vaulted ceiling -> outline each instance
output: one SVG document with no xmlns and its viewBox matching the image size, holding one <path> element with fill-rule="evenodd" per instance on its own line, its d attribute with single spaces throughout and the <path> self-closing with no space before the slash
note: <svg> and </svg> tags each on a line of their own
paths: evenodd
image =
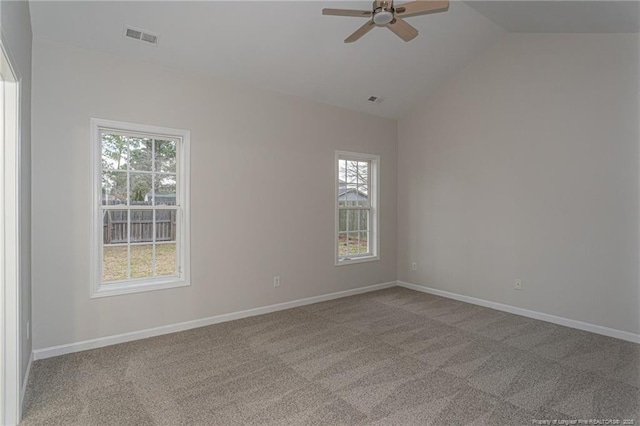
<svg viewBox="0 0 640 426">
<path fill-rule="evenodd" d="M 556 0 L 536 1 L 532 0 L 522 1 L 467 1 L 470 6 L 511 32 L 538 33 L 638 33 L 640 29 L 640 2 L 632 0 L 622 1 L 589 1 L 566 1 Z"/>
<path fill-rule="evenodd" d="M 472 7 L 465 3 L 453 1 L 448 12 L 406 19 L 421 32 L 416 39 L 407 44 L 385 28 L 376 28 L 356 43 L 344 45 L 343 40 L 366 21 L 361 18 L 322 16 L 321 9 L 326 7 L 370 10 L 370 1 L 321 2 L 317 1 L 197 2 L 132 1 L 120 2 L 73 1 L 69 2 L 31 1 L 32 25 L 35 37 L 212 75 L 321 102 L 396 119 L 428 97 L 450 75 L 505 34 L 507 25 L 521 19 L 522 15 L 504 17 L 501 9 L 491 5 Z M 159 45 L 153 46 L 123 37 L 123 29 L 127 24 L 159 35 Z M 375 103 L 367 101 L 371 95 L 383 100 Z"/>
</svg>

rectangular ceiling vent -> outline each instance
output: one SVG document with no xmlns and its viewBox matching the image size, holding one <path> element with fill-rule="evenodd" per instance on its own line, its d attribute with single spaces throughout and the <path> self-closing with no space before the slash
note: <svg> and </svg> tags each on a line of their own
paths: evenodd
<svg viewBox="0 0 640 426">
<path fill-rule="evenodd" d="M 378 103 L 384 102 L 382 101 L 385 99 L 379 96 L 370 96 L 368 99 L 369 102 Z"/>
<path fill-rule="evenodd" d="M 124 34 L 125 37 L 147 43 L 157 45 L 158 43 L 158 36 L 147 31 L 139 29 L 132 27 L 125 27 Z"/>
</svg>

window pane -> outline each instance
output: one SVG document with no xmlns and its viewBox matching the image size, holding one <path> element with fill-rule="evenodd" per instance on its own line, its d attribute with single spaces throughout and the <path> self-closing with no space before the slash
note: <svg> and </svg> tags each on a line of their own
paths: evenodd
<svg viewBox="0 0 640 426">
<path fill-rule="evenodd" d="M 127 245 L 115 246 L 107 246 L 105 245 L 103 249 L 103 281 L 105 282 L 121 280 L 127 279 Z"/>
<path fill-rule="evenodd" d="M 177 160 L 176 141 L 155 140 L 155 148 L 156 172 L 176 173 L 176 158 Z"/>
<path fill-rule="evenodd" d="M 338 195 L 339 199 L 339 206 L 353 206 L 366 205 L 363 203 L 360 201 L 366 201 L 367 195 L 360 192 L 355 184 L 346 184 L 341 190 Z"/>
<path fill-rule="evenodd" d="M 153 210 L 131 210 L 131 217 L 130 221 L 131 231 L 131 243 L 142 242 L 153 242 Z"/>
<path fill-rule="evenodd" d="M 358 179 L 360 183 L 363 183 L 368 181 L 368 176 L 370 164 L 370 162 L 363 161 L 359 161 L 357 166 L 358 168 Z"/>
<path fill-rule="evenodd" d="M 177 274 L 176 263 L 176 243 L 170 243 L 168 244 L 156 244 L 156 275 L 172 275 Z"/>
<path fill-rule="evenodd" d="M 347 231 L 350 231 L 359 230 L 358 217 L 358 213 L 360 213 L 356 210 L 347 210 Z"/>
<path fill-rule="evenodd" d="M 360 237 L 359 244 L 359 253 L 362 254 L 368 254 L 370 251 L 368 245 L 368 232 L 360 232 L 359 239 Z"/>
<path fill-rule="evenodd" d="M 127 210 L 107 210 L 103 212 L 103 244 L 106 245 L 127 243 L 128 239 L 127 228 Z"/>
<path fill-rule="evenodd" d="M 349 184 L 357 184 L 358 176 L 358 162 L 356 161 L 347 160 L 346 163 L 346 182 Z"/>
<path fill-rule="evenodd" d="M 108 210 L 103 212 L 103 269 L 103 281 L 110 281 L 123 280 L 127 278 L 127 210 Z"/>
<path fill-rule="evenodd" d="M 358 162 L 358 185 L 357 190 L 358 196 L 357 200 L 359 206 L 367 206 L 369 203 L 368 186 L 369 172 L 370 162 Z"/>
<path fill-rule="evenodd" d="M 339 217 L 339 232 L 342 232 L 347 231 L 347 210 L 342 209 L 338 211 Z"/>
<path fill-rule="evenodd" d="M 135 137 L 128 137 L 129 141 L 130 171 L 143 171 L 152 172 L 152 139 Z"/>
<path fill-rule="evenodd" d="M 347 237 L 346 233 L 339 233 L 338 238 L 338 253 L 339 257 L 342 257 L 347 256 L 348 252 L 347 245 Z"/>
<path fill-rule="evenodd" d="M 352 256 L 358 254 L 358 233 L 356 232 L 351 232 L 347 233 L 348 238 L 347 239 L 347 243 L 348 255 Z"/>
<path fill-rule="evenodd" d="M 128 154 L 128 142 L 126 137 L 122 136 L 105 133 L 102 133 L 101 137 L 102 143 L 102 166 L 103 170 L 127 170 Z"/>
<path fill-rule="evenodd" d="M 339 187 L 338 192 L 338 205 L 341 207 L 345 207 L 347 206 L 346 197 L 346 186 L 341 186 L 343 187 Z"/>
<path fill-rule="evenodd" d="M 130 249 L 131 261 L 131 278 L 144 278 L 152 276 L 153 254 L 153 243 L 137 245 L 131 245 Z"/>
<path fill-rule="evenodd" d="M 346 184 L 346 160 L 342 159 L 338 160 L 338 186 L 340 187 Z"/>
<path fill-rule="evenodd" d="M 152 205 L 152 174 L 147 173 L 143 174 L 139 173 L 130 173 L 129 184 L 130 182 L 130 203 L 132 206 L 139 205 Z"/>
<path fill-rule="evenodd" d="M 119 171 L 103 171 L 102 178 L 102 190 L 101 205 L 111 205 L 126 204 L 127 200 L 127 173 Z"/>
<path fill-rule="evenodd" d="M 138 245 L 131 245 L 130 250 L 130 268 L 131 278 L 143 278 L 152 276 L 153 260 L 153 210 L 131 210 L 130 214 L 131 238 L 131 243 L 146 243 Z"/>
<path fill-rule="evenodd" d="M 169 210 L 158 209 L 156 212 L 156 242 L 172 241 L 176 241 L 176 232 L 177 231 L 176 224 L 176 218 L 177 212 L 174 210 Z"/>
<path fill-rule="evenodd" d="M 159 174 L 155 174 L 155 205 L 176 205 L 176 175 Z"/>
<path fill-rule="evenodd" d="M 368 210 L 361 210 L 360 213 L 359 230 L 364 231 L 369 231 L 369 219 L 370 211 Z"/>
</svg>

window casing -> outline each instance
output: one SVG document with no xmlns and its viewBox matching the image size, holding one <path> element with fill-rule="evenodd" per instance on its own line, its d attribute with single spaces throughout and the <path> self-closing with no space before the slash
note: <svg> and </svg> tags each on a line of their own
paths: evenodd
<svg viewBox="0 0 640 426">
<path fill-rule="evenodd" d="M 335 198 L 336 202 L 335 215 L 335 265 L 341 265 L 378 260 L 379 238 L 378 218 L 379 180 L 379 156 L 375 155 L 340 151 L 336 151 L 335 162 Z"/>
<path fill-rule="evenodd" d="M 188 131 L 104 120 L 91 119 L 92 162 L 94 171 L 92 204 L 93 216 L 91 233 L 92 239 L 92 266 L 91 297 L 98 297 L 185 286 L 189 285 L 189 135 Z"/>
</svg>

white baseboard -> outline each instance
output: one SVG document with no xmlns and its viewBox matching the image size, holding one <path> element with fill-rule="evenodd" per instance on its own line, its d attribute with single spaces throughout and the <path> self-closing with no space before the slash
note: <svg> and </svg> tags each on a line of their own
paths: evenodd
<svg viewBox="0 0 640 426">
<path fill-rule="evenodd" d="M 269 313 L 325 301 L 364 293 L 392 287 L 396 285 L 410 289 L 461 301 L 540 320 L 633 342 L 640 343 L 640 335 L 634 333 L 618 330 L 570 319 L 490 301 L 400 281 L 394 281 L 332 293 L 271 305 L 180 323 L 100 338 L 34 350 L 30 359 L 25 380 L 22 387 L 21 402 L 24 395 L 32 361 L 58 356 L 156 336 L 173 333 L 220 323 Z"/>
<path fill-rule="evenodd" d="M 274 312 L 330 300 L 392 287 L 396 286 L 398 282 L 394 281 L 342 291 L 271 305 L 190 321 L 116 335 L 34 350 L 33 359 L 38 360 L 66 354 L 78 352 L 141 339 L 188 330 L 215 324 Z"/>
<path fill-rule="evenodd" d="M 19 420 L 21 420 L 23 411 L 24 403 L 24 399 L 29 378 L 30 374 L 31 367 L 34 360 L 34 352 L 32 351 L 29 358 L 24 378 L 21 388 L 20 396 L 19 413 Z"/>
<path fill-rule="evenodd" d="M 579 321 L 530 310 L 490 301 L 431 288 L 424 286 L 398 281 L 398 286 L 418 291 L 448 298 L 486 307 L 523 316 L 548 322 L 585 331 L 591 332 L 636 343 L 640 343 L 640 334 L 633 333 Z"/>
</svg>

